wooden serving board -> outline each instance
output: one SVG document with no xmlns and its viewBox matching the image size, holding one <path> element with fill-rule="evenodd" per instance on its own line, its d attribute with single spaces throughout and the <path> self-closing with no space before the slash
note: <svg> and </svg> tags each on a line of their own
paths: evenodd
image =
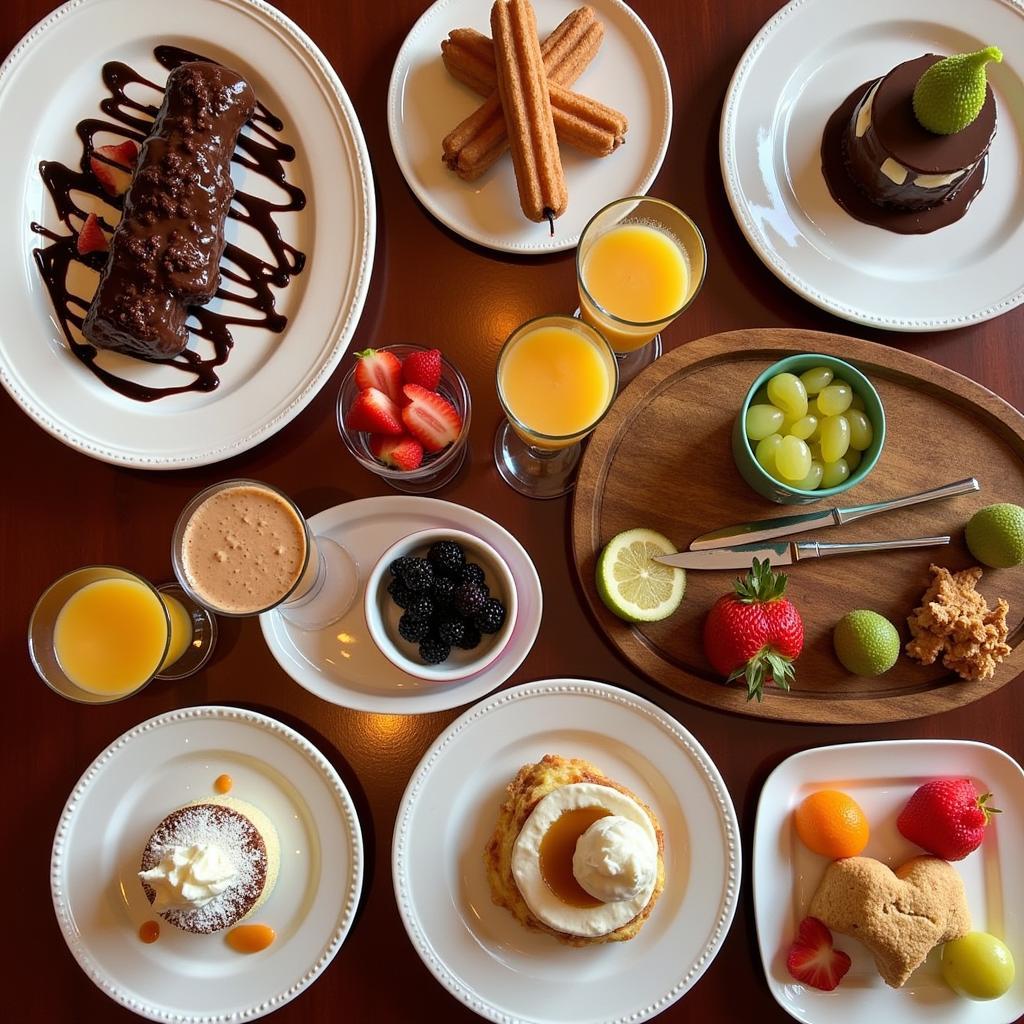
<svg viewBox="0 0 1024 1024">
<path fill-rule="evenodd" d="M 885 722 L 925 716 L 970 703 L 1008 682 L 1024 669 L 1024 646 L 1019 646 L 1024 608 L 1024 567 L 986 571 L 979 587 L 991 606 L 999 596 L 1008 599 L 1011 655 L 998 667 L 994 680 L 966 683 L 940 665 L 922 666 L 903 655 L 891 671 L 871 680 L 850 675 L 833 655 L 832 627 L 848 611 L 865 607 L 886 615 L 909 640 L 906 619 L 929 584 L 931 561 L 957 571 L 975 564 L 963 541 L 963 526 L 976 509 L 997 502 L 1024 503 L 1024 416 L 979 384 L 924 359 L 864 340 L 801 330 L 761 329 L 729 332 L 694 341 L 661 357 L 621 394 L 589 442 L 578 474 L 573 509 L 573 553 L 584 593 L 604 632 L 630 663 L 658 683 L 702 704 L 754 716 L 819 723 Z M 801 535 L 798 539 L 871 540 L 950 534 L 954 542 L 947 547 L 806 561 L 790 568 L 789 592 L 805 622 L 805 647 L 796 664 L 796 682 L 789 694 L 771 687 L 762 703 L 747 702 L 743 684 L 722 684 L 703 655 L 701 631 L 712 602 L 728 591 L 737 572 L 689 570 L 684 603 L 672 617 L 659 623 L 631 626 L 611 614 L 599 599 L 594 582 L 596 559 L 605 542 L 622 530 L 643 525 L 664 533 L 683 551 L 698 534 L 728 525 L 838 505 L 853 506 L 914 493 L 970 476 L 978 478 L 982 492 L 870 517 L 858 522 Z M 804 506 L 780 506 L 760 497 L 742 481 L 730 453 L 730 431 L 746 391 L 759 373 L 779 358 L 801 352 L 823 352 L 854 362 L 877 387 L 887 415 L 887 438 L 879 462 L 864 482 L 830 501 Z"/>
</svg>

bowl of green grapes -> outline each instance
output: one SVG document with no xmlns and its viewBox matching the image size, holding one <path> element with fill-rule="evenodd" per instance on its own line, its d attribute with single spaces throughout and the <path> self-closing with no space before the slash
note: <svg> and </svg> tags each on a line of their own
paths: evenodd
<svg viewBox="0 0 1024 1024">
<path fill-rule="evenodd" d="M 874 468 L 885 442 L 885 415 L 879 395 L 868 379 L 851 364 L 831 356 L 810 353 L 790 356 L 768 367 L 753 383 L 746 396 L 733 429 L 732 448 L 735 461 L 744 480 L 762 496 L 781 504 L 806 504 L 836 495 L 860 483 Z"/>
</svg>

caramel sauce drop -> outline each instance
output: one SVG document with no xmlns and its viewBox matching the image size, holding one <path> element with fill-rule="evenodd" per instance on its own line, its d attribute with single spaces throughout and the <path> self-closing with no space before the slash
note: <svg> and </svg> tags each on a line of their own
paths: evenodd
<svg viewBox="0 0 1024 1024">
<path fill-rule="evenodd" d="M 233 780 L 229 774 L 221 774 L 216 779 L 214 783 L 214 788 L 217 793 L 222 795 L 229 793 L 233 786 Z"/>
<path fill-rule="evenodd" d="M 539 852 L 539 863 L 541 875 L 551 892 L 561 901 L 570 906 L 582 908 L 591 908 L 603 905 L 601 901 L 588 894 L 574 877 L 572 866 L 573 856 L 578 838 L 596 821 L 611 813 L 598 805 L 565 810 L 551 825 L 541 841 Z"/>
<path fill-rule="evenodd" d="M 276 938 L 276 934 L 273 928 L 264 924 L 244 924 L 236 927 L 227 933 L 226 940 L 229 946 L 237 952 L 248 954 L 258 952 L 270 946 Z"/>
<path fill-rule="evenodd" d="M 139 937 L 142 942 L 149 944 L 153 943 L 159 938 L 160 932 L 160 926 L 158 921 L 154 920 L 147 920 L 140 925 L 138 932 Z"/>
</svg>

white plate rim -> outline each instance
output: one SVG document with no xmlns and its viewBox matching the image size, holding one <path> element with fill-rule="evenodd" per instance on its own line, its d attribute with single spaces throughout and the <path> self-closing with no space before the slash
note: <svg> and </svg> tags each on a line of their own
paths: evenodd
<svg viewBox="0 0 1024 1024">
<path fill-rule="evenodd" d="M 402 137 L 397 115 L 402 93 L 399 73 L 408 63 L 408 50 L 428 22 L 454 0 L 435 0 L 416 21 L 405 38 L 396 57 L 389 83 L 387 99 L 387 115 L 389 135 L 393 152 L 406 184 L 424 207 L 436 220 L 463 239 L 491 250 L 526 256 L 543 255 L 566 251 L 575 247 L 580 239 L 578 234 L 554 241 L 548 240 L 528 244 L 509 241 L 466 225 L 457 219 L 422 186 L 411 165 Z M 622 0 L 604 0 L 625 13 L 648 44 L 652 55 L 657 62 L 665 103 L 665 115 L 658 151 L 636 193 L 646 196 L 662 167 L 670 142 L 674 113 L 671 80 L 660 48 L 652 33 L 637 13 Z M 602 202 L 596 207 L 594 212 L 606 203 Z"/>
<path fill-rule="evenodd" d="M 290 38 L 317 67 L 337 104 L 336 114 L 342 120 L 358 173 L 354 184 L 362 200 L 360 213 L 366 228 L 351 307 L 341 308 L 326 336 L 318 370 L 277 415 L 252 432 L 231 442 L 176 456 L 139 456 L 92 443 L 52 417 L 48 410 L 20 387 L 17 377 L 8 370 L 6 350 L 0 337 L 0 382 L 19 407 L 49 434 L 71 448 L 106 463 L 134 468 L 165 470 L 207 465 L 241 454 L 277 433 L 309 404 L 335 370 L 352 339 L 367 298 L 376 243 L 376 199 L 368 149 L 354 108 L 335 70 L 310 37 L 292 20 L 264 0 L 209 0 L 225 6 L 253 10 L 272 22 L 280 33 Z M 19 41 L 0 65 L 0 93 L 6 88 L 7 81 L 37 37 L 90 0 L 69 0 L 38 22 Z"/>
<path fill-rule="evenodd" d="M 362 889 L 365 858 L 360 824 L 353 800 L 335 768 L 313 744 L 295 730 L 273 718 L 250 710 L 221 705 L 203 705 L 176 710 L 152 717 L 124 733 L 104 750 L 85 771 L 71 792 L 58 821 L 51 854 L 50 883 L 52 902 L 62 935 L 76 962 L 90 980 L 110 998 L 135 1013 L 151 1020 L 173 1022 L 177 1024 L 209 1024 L 226 1020 L 255 1019 L 277 1009 L 294 998 L 320 976 L 340 949 L 352 926 Z M 352 870 L 345 901 L 329 943 L 317 962 L 306 968 L 289 988 L 269 999 L 240 1009 L 230 1014 L 198 1014 L 174 1012 L 128 996 L 108 973 L 98 968 L 88 955 L 85 946 L 70 920 L 64 898 L 64 870 L 67 834 L 74 821 L 78 806 L 96 778 L 126 745 L 166 725 L 173 725 L 190 719 L 205 720 L 227 719 L 249 725 L 282 738 L 306 757 L 322 776 L 342 813 L 352 858 Z"/>
<path fill-rule="evenodd" d="M 960 316 L 939 318 L 923 317 L 912 318 L 874 314 L 864 309 L 839 302 L 796 274 L 765 240 L 751 217 L 740 185 L 735 138 L 735 123 L 743 85 L 761 51 L 768 45 L 775 30 L 803 7 L 822 0 L 792 0 L 765 23 L 748 46 L 736 67 L 726 91 L 719 131 L 719 160 L 727 197 L 738 225 L 750 246 L 768 269 L 780 280 L 799 295 L 816 306 L 851 322 L 866 326 L 904 332 L 925 332 L 955 329 L 979 323 L 1000 316 L 1024 302 L 1024 282 L 1015 293 L 996 304 L 967 312 Z M 1011 8 L 1024 16 L 1024 0 L 987 0 Z"/>
<path fill-rule="evenodd" d="M 392 876 L 395 898 L 405 930 L 422 961 L 446 990 L 480 1016 L 500 1024 L 558 1024 L 554 1021 L 528 1021 L 524 1018 L 513 1017 L 494 1006 L 484 996 L 462 983 L 435 953 L 410 904 L 407 849 L 409 842 L 408 823 L 420 791 L 434 763 L 459 736 L 490 712 L 518 700 L 577 693 L 584 696 L 601 698 L 652 720 L 671 736 L 703 773 L 718 810 L 725 837 L 723 845 L 728 864 L 719 916 L 709 941 L 699 957 L 672 990 L 650 1004 L 624 1016 L 604 1019 L 600 1024 L 637 1024 L 658 1014 L 682 997 L 702 976 L 721 949 L 731 927 L 739 897 L 742 874 L 742 851 L 739 826 L 731 796 L 717 766 L 694 736 L 671 715 L 647 699 L 610 684 L 578 678 L 555 678 L 522 684 L 503 691 L 487 702 L 479 701 L 448 728 L 431 746 L 413 771 L 396 815 L 392 844 Z"/>
</svg>

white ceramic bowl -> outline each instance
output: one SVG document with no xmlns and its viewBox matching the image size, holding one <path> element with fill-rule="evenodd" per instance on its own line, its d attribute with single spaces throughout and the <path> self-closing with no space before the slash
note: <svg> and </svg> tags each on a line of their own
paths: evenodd
<svg viewBox="0 0 1024 1024">
<path fill-rule="evenodd" d="M 446 682 L 465 678 L 482 670 L 500 654 L 510 638 L 515 625 L 518 605 L 514 578 L 505 562 L 491 546 L 475 535 L 451 529 L 431 529 L 407 535 L 385 551 L 369 573 L 364 594 L 364 613 L 370 636 L 383 655 L 397 667 L 415 677 L 433 682 Z M 502 601 L 506 610 L 505 622 L 495 634 L 484 634 L 477 648 L 467 651 L 453 647 L 449 658 L 440 664 L 426 665 L 419 660 L 417 645 L 403 640 L 398 633 L 398 623 L 403 612 L 386 591 L 392 577 L 387 569 L 395 559 L 405 556 L 425 557 L 431 545 L 440 540 L 450 540 L 462 545 L 467 561 L 479 564 L 485 573 L 485 580 L 492 596 Z"/>
</svg>

